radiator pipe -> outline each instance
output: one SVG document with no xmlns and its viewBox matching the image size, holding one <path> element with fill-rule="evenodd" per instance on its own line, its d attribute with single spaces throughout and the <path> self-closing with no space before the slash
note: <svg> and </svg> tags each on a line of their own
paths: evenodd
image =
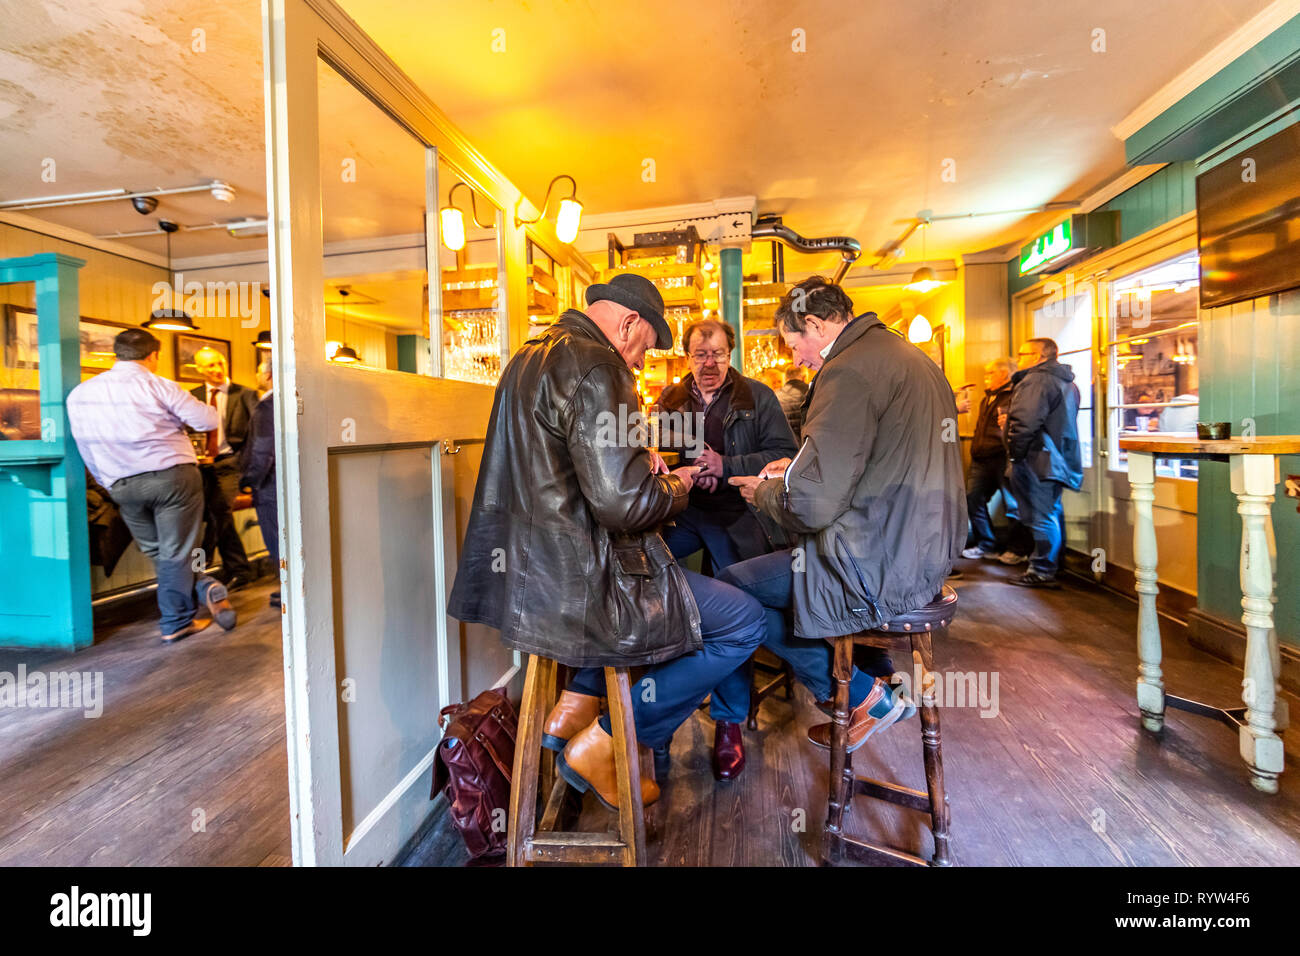
<svg viewBox="0 0 1300 956">
<path fill-rule="evenodd" d="M 861 244 L 853 237 L 840 236 L 805 238 L 780 222 L 766 221 L 761 218 L 751 231 L 751 239 L 756 240 L 774 240 L 799 252 L 813 254 L 837 251 L 841 254 L 842 260 L 831 281 L 838 284 L 861 254 Z"/>
</svg>

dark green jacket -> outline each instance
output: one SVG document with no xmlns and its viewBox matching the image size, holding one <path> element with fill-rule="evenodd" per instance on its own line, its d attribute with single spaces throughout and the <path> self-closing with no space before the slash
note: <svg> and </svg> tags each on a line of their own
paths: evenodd
<svg viewBox="0 0 1300 956">
<path fill-rule="evenodd" d="M 941 370 L 926 354 L 883 325 L 872 312 L 854 319 L 840 334 L 811 387 L 805 409 L 802 447 L 783 478 L 760 483 L 755 497 L 759 510 L 799 535 L 793 587 L 795 635 L 805 638 L 825 638 L 857 632 L 930 602 L 940 591 L 967 534 L 964 482 L 953 393 Z"/>
</svg>

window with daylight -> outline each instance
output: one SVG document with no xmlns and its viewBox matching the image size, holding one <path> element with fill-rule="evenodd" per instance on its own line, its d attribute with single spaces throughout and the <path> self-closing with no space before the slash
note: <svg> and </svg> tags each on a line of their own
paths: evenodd
<svg viewBox="0 0 1300 956">
<path fill-rule="evenodd" d="M 1060 297 L 1049 297 L 1045 304 L 1032 312 L 1032 337 L 1052 338 L 1058 345 L 1058 361 L 1073 370 L 1080 397 L 1077 425 L 1082 461 L 1085 468 L 1091 467 L 1093 460 L 1093 413 L 1094 401 L 1092 347 L 1092 321 L 1094 296 L 1090 287 L 1077 294 Z"/>
<path fill-rule="evenodd" d="M 1117 446 L 1120 436 L 1152 432 L 1194 434 L 1199 405 L 1197 359 L 1199 270 L 1197 254 L 1193 252 L 1116 279 L 1110 283 L 1107 354 L 1110 383 L 1110 468 L 1127 472 L 1127 455 Z M 1196 460 L 1156 460 L 1157 475 L 1195 479 L 1197 472 Z"/>
</svg>

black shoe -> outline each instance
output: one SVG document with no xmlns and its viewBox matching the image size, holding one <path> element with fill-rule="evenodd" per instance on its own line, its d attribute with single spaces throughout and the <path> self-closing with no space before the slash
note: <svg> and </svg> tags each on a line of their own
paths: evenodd
<svg viewBox="0 0 1300 956">
<path fill-rule="evenodd" d="M 659 748 L 654 749 L 654 768 L 656 781 L 662 784 L 667 780 L 671 766 L 670 742 Z"/>
<path fill-rule="evenodd" d="M 1046 576 L 1030 571 L 1020 577 L 1011 579 L 1012 584 L 1024 587 L 1054 589 L 1060 589 L 1061 585 L 1054 576 Z"/>
<path fill-rule="evenodd" d="M 281 608 L 281 591 L 274 591 L 269 598 L 269 606 L 273 608 Z"/>
<path fill-rule="evenodd" d="M 234 592 L 249 586 L 252 582 L 251 576 L 236 574 L 231 577 L 225 585 L 227 592 Z"/>
</svg>

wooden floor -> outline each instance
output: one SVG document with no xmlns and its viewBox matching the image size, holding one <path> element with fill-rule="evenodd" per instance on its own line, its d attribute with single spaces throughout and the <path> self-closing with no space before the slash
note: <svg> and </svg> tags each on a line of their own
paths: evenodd
<svg viewBox="0 0 1300 956">
<path fill-rule="evenodd" d="M 272 585 L 268 583 L 231 594 L 240 624 L 228 634 L 215 625 L 171 647 L 159 643 L 156 607 L 144 606 L 143 623 L 97 624 L 95 645 L 73 656 L 0 650 L 0 670 L 15 673 L 20 661 L 30 670 L 69 670 L 103 673 L 103 714 L 92 719 L 75 710 L 0 709 L 0 865 L 289 865 L 290 843 L 280 612 L 266 605 Z"/>
<path fill-rule="evenodd" d="M 998 675 L 997 715 L 981 718 L 978 707 L 943 708 L 942 725 L 955 857 L 958 865 L 1294 865 L 1300 862 L 1300 736 L 1290 733 L 1280 794 L 1269 797 L 1252 789 L 1232 731 L 1215 722 L 1172 710 L 1162 736 L 1140 730 L 1135 700 L 1134 604 L 1079 582 L 1059 592 L 1025 591 L 1006 584 L 1013 571 L 996 564 L 966 562 L 958 614 L 948 640 L 936 647 L 936 668 Z M 159 645 L 155 622 L 100 626 L 95 646 L 72 657 L 0 651 L 0 669 L 102 671 L 105 711 L 95 720 L 67 710 L 0 710 L 0 865 L 286 864 L 290 854 L 279 613 L 266 607 L 269 584 L 234 594 L 241 625 L 228 634 L 214 627 L 171 648 Z M 664 799 L 652 811 L 651 862 L 658 865 L 797 866 L 815 864 L 825 805 L 826 757 L 803 738 L 806 726 L 822 718 L 801 688 L 794 706 L 774 695 L 761 708 L 759 732 L 746 733 L 749 766 L 735 783 L 715 784 L 707 766 L 713 724 L 699 713 L 678 730 Z M 1173 692 L 1229 706 L 1239 700 L 1240 671 L 1189 646 L 1175 624 L 1165 621 L 1165 685 Z M 859 771 L 923 788 L 918 720 L 895 726 L 853 755 Z M 921 815 L 859 799 L 849 830 L 929 855 L 931 841 Z M 405 865 L 462 864 L 466 855 L 443 816 L 405 859 Z M 588 798 L 580 825 L 598 830 L 613 819 Z"/>
<path fill-rule="evenodd" d="M 1134 603 L 1081 582 L 1057 592 L 1020 589 L 1005 583 L 1016 571 L 991 562 L 962 562 L 966 576 L 952 582 L 961 594 L 958 615 L 947 642 L 936 646 L 936 669 L 998 673 L 997 716 L 980 717 L 979 708 L 943 708 L 941 719 L 955 861 L 964 866 L 1122 866 L 1295 865 L 1300 862 L 1300 773 L 1293 769 L 1281 777 L 1281 793 L 1271 797 L 1254 790 L 1238 754 L 1236 733 L 1216 722 L 1171 710 L 1163 735 L 1141 731 L 1134 696 L 1136 668 Z M 651 864 L 665 866 L 814 866 L 825 812 L 827 756 L 804 739 L 807 726 L 825 720 L 801 687 L 793 707 L 775 695 L 763 703 L 759 732 L 746 732 L 748 764 L 739 780 L 716 784 L 708 768 L 713 724 L 698 711 L 672 740 L 673 765 L 663 797 L 650 813 L 657 836 L 647 848 Z M 1189 646 L 1177 625 L 1165 620 L 1165 678 L 1168 691 L 1227 706 L 1239 703 L 1241 673 L 1231 666 Z M 924 790 L 919 721 L 914 719 L 890 729 L 854 754 L 855 770 Z M 847 832 L 930 856 L 933 843 L 922 815 L 858 797 Z M 418 865 L 460 862 L 465 857 L 443 826 L 433 831 L 407 860 Z M 613 817 L 588 795 L 578 827 L 599 830 L 612 825 Z M 1300 747 L 1293 732 L 1286 753 L 1288 767 L 1300 769 Z"/>
</svg>

